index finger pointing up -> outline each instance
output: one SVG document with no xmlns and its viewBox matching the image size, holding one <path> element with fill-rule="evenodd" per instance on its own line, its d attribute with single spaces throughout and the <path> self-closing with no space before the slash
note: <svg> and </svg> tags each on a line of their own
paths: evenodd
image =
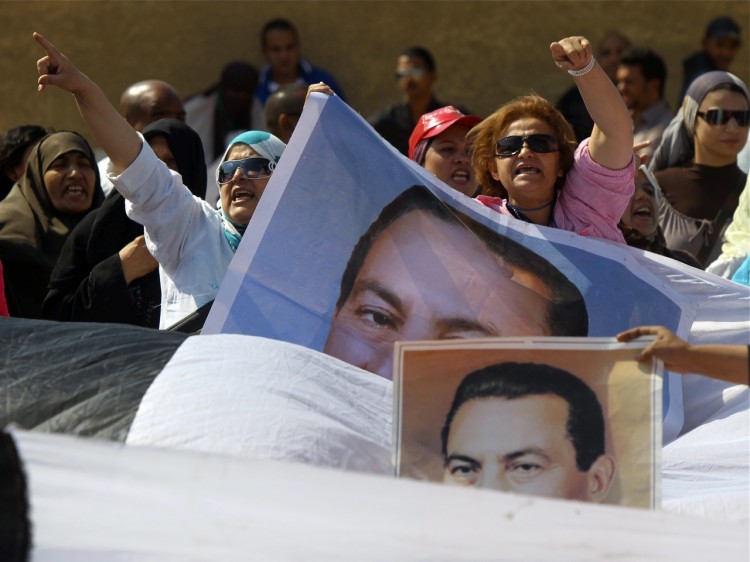
<svg viewBox="0 0 750 562">
<path fill-rule="evenodd" d="M 54 45 L 38 32 L 34 32 L 33 37 L 47 53 L 49 55 L 52 57 L 61 55 L 60 53 Z"/>
</svg>

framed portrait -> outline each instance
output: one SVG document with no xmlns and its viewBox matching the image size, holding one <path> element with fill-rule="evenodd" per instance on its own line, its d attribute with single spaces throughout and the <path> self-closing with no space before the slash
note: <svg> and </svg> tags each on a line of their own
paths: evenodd
<svg viewBox="0 0 750 562">
<path fill-rule="evenodd" d="M 397 343 L 394 361 L 394 466 L 397 476 L 523 494 L 654 509 L 660 502 L 660 456 L 662 440 L 661 365 L 657 360 L 645 366 L 634 359 L 646 344 L 621 344 L 607 338 L 504 338 L 493 339 L 411 342 Z"/>
</svg>

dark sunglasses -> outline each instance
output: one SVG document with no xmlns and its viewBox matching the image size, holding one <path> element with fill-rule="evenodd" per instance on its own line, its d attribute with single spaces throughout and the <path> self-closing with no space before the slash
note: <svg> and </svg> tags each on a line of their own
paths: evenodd
<svg viewBox="0 0 750 562">
<path fill-rule="evenodd" d="M 515 135 L 505 137 L 498 140 L 496 146 L 496 156 L 503 158 L 511 157 L 519 153 L 525 144 L 534 152 L 541 153 L 551 153 L 559 150 L 559 144 L 557 138 L 551 135 L 545 134 L 530 134 L 532 135 L 520 136 Z"/>
<path fill-rule="evenodd" d="M 240 160 L 226 161 L 221 163 L 217 170 L 217 182 L 220 184 L 225 184 L 230 182 L 234 176 L 237 169 L 240 169 L 242 174 L 249 179 L 260 179 L 269 177 L 272 173 L 276 165 L 276 163 L 265 158 L 254 157 L 251 157 Z"/>
<path fill-rule="evenodd" d="M 395 75 L 396 80 L 404 78 L 412 77 L 416 79 L 422 78 L 425 74 L 426 70 L 422 68 L 412 68 L 408 69 L 402 70 L 396 72 Z"/>
<path fill-rule="evenodd" d="M 705 112 L 697 112 L 697 115 L 701 117 L 710 125 L 714 126 L 727 124 L 734 117 L 739 127 L 747 127 L 750 123 L 750 110 L 737 110 L 711 109 Z"/>
</svg>

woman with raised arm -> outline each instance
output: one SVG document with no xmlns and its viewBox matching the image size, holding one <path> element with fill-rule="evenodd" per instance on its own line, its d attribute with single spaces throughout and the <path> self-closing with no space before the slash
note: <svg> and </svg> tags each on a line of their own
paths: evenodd
<svg viewBox="0 0 750 562">
<path fill-rule="evenodd" d="M 484 192 L 477 198 L 481 203 L 505 215 L 536 224 L 572 231 L 582 235 L 602 238 L 625 244 L 624 238 L 617 225 L 633 193 L 635 169 L 633 150 L 632 118 L 615 86 L 594 59 L 589 41 L 583 37 L 569 37 L 549 45 L 556 65 L 572 76 L 595 123 L 592 135 L 576 148 L 572 128 L 550 102 L 537 95 L 523 96 L 503 106 L 470 131 L 472 161 Z"/>
<path fill-rule="evenodd" d="M 54 45 L 36 32 L 33 37 L 47 52 L 37 63 L 39 91 L 54 85 L 73 94 L 85 122 L 112 162 L 107 176 L 127 201 L 128 216 L 145 226 L 145 243 L 160 265 L 162 299 L 160 328 L 167 328 L 215 298 L 226 271 L 285 146 L 279 139 L 265 132 L 251 131 L 241 134 L 230 143 L 217 171 L 221 208 L 216 209 L 193 195 L 182 182 L 182 178 L 161 162 L 143 138 L 123 119 L 94 82 L 80 72 Z"/>
<path fill-rule="evenodd" d="M 127 218 L 125 198 L 114 190 L 100 207 L 91 213 L 72 231 L 64 245 L 52 274 L 42 309 L 43 317 L 51 320 L 89 322 L 115 322 L 157 328 L 159 324 L 161 296 L 158 264 L 145 246 L 143 226 Z M 174 119 L 161 119 L 148 124 L 142 131 L 145 140 L 159 157 L 171 169 L 179 173 L 184 183 L 194 195 L 203 199 L 206 193 L 207 173 L 200 136 L 186 124 Z"/>
</svg>

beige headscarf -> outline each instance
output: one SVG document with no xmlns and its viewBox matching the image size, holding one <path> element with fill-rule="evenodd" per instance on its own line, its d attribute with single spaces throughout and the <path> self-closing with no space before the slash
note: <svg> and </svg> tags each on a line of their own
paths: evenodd
<svg viewBox="0 0 750 562">
<path fill-rule="evenodd" d="M 0 202 L 0 259 L 3 263 L 8 304 L 11 315 L 36 318 L 41 316 L 41 304 L 44 298 L 51 273 L 69 232 L 84 218 L 88 211 L 76 214 L 60 213 L 53 205 L 44 183 L 44 175 L 56 158 L 69 152 L 76 151 L 83 153 L 91 162 L 96 175 L 95 189 L 91 209 L 98 207 L 104 199 L 95 157 L 91 148 L 83 137 L 71 130 L 52 133 L 41 139 L 30 155 L 24 176 L 19 180 L 5 199 Z"/>
<path fill-rule="evenodd" d="M 61 131 L 52 133 L 41 139 L 30 155 L 24 175 L 13 188 L 8 196 L 0 204 L 0 239 L 26 244 L 41 251 L 54 264 L 64 241 L 70 231 L 87 213 L 69 214 L 58 212 L 54 207 L 44 184 L 44 175 L 56 158 L 71 151 L 81 152 L 89 158 L 96 173 L 95 191 L 91 208 L 99 207 L 103 199 L 95 156 L 87 141 L 77 133 L 70 131 Z"/>
</svg>

